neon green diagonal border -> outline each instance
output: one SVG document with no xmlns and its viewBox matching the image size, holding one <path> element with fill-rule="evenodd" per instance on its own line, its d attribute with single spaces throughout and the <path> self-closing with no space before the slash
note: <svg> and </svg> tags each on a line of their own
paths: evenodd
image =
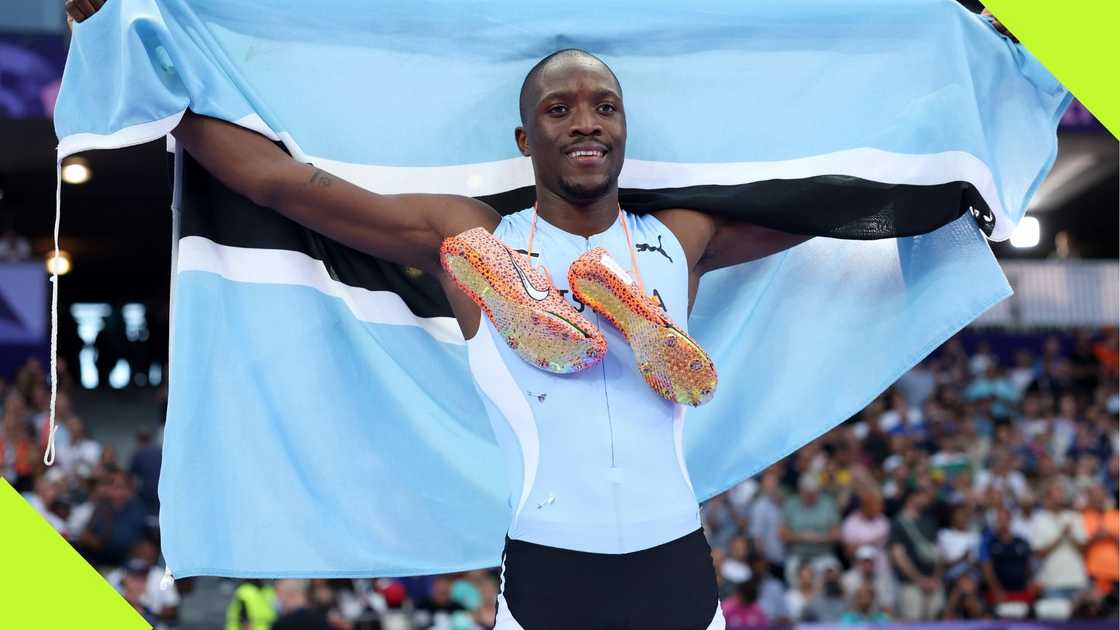
<svg viewBox="0 0 1120 630">
<path fill-rule="evenodd" d="M 0 576 L 0 628 L 47 630 L 80 628 L 84 630 L 150 630 L 151 626 L 5 481 L 0 480 Z"/>
<path fill-rule="evenodd" d="M 985 0 L 985 4 L 1042 64 L 1071 91 L 1086 108 L 1116 137 L 1120 137 L 1120 73 L 1117 67 L 1120 57 L 1120 0 L 1082 0 L 1078 2 L 1064 2 L 1052 0 Z"/>
</svg>

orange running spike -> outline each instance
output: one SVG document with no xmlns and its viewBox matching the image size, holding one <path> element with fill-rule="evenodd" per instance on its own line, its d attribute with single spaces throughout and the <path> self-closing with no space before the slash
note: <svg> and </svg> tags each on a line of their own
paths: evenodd
<svg viewBox="0 0 1120 630">
<path fill-rule="evenodd" d="M 444 240 L 440 252 L 442 266 L 464 293 L 480 306 L 509 347 L 525 361 L 544 370 L 556 373 L 570 373 L 580 371 L 598 363 L 607 351 L 606 341 L 601 332 L 581 315 L 555 290 L 547 273 L 532 266 L 529 257 L 508 247 L 483 228 L 475 228 Z"/>
<path fill-rule="evenodd" d="M 568 269 L 569 286 L 578 299 L 606 318 L 625 335 L 633 351 L 639 371 L 652 389 L 669 401 L 694 406 L 702 405 L 712 399 L 717 385 L 717 376 L 713 362 L 703 349 L 667 317 L 654 298 L 642 294 L 636 281 L 601 247 L 596 247 L 577 258 Z"/>
</svg>

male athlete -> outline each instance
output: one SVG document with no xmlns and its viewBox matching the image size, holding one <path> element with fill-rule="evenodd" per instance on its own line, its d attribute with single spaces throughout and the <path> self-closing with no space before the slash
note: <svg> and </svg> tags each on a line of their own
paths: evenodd
<svg viewBox="0 0 1120 630">
<path fill-rule="evenodd" d="M 498 628 L 722 628 L 712 565 L 682 453 L 684 408 L 657 395 L 643 382 L 626 339 L 602 318 L 573 302 L 606 338 L 609 350 L 597 365 L 573 374 L 553 374 L 519 359 L 441 267 L 439 253 L 444 240 L 480 226 L 512 248 L 527 248 L 533 208 L 503 218 L 488 205 L 468 197 L 423 194 L 377 195 L 291 158 L 263 136 L 224 122 L 188 114 L 174 132 L 177 142 L 219 180 L 247 197 L 333 239 L 378 257 L 421 269 L 440 279 L 468 345 L 471 369 L 507 459 L 515 512 L 504 557 Z M 747 224 L 722 222 L 702 213 L 681 209 L 638 216 L 619 212 L 618 179 L 625 155 L 626 121 L 621 87 L 607 65 L 586 52 L 566 49 L 543 60 L 526 77 L 520 101 L 522 123 L 514 133 L 520 152 L 532 159 L 536 184 L 535 264 L 550 269 L 555 289 L 567 292 L 567 267 L 589 248 L 604 246 L 616 261 L 631 260 L 622 219 L 637 242 L 662 245 L 637 254 L 638 270 L 649 293 L 656 291 L 672 319 L 683 325 L 702 273 L 775 253 L 807 239 Z M 579 600 L 588 592 L 611 593 L 593 602 Z"/>
<path fill-rule="evenodd" d="M 644 383 L 626 338 L 583 304 L 570 302 L 603 333 L 609 350 L 595 366 L 570 374 L 553 374 L 521 360 L 440 264 L 441 243 L 478 227 L 515 249 L 527 249 L 531 237 L 535 264 L 551 270 L 552 289 L 570 297 L 566 273 L 571 263 L 593 247 L 604 247 L 616 261 L 634 260 L 647 293 L 656 293 L 671 319 L 684 327 L 701 274 L 767 256 L 805 241 L 808 237 L 720 219 L 689 209 L 664 210 L 641 216 L 619 211 L 618 179 L 624 160 L 627 129 L 621 86 L 610 68 L 585 51 L 563 50 L 543 59 L 527 74 L 520 96 L 521 122 L 514 135 L 520 152 L 532 159 L 537 207 L 503 217 L 487 204 L 468 197 L 432 194 L 378 195 L 293 159 L 263 136 L 225 122 L 188 113 L 173 133 L 178 143 L 224 184 L 255 202 L 337 241 L 380 258 L 420 269 L 440 279 L 468 345 L 471 369 L 506 457 L 514 510 L 503 559 L 496 629 L 723 628 L 712 564 L 682 452 L 684 407 L 658 395 Z M 70 0 L 71 16 L 85 19 L 87 0 Z M 630 240 L 647 245 L 637 253 Z"/>
</svg>

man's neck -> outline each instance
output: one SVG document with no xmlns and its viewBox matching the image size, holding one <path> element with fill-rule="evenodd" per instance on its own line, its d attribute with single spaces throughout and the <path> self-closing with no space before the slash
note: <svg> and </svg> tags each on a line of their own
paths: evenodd
<svg viewBox="0 0 1120 630">
<path fill-rule="evenodd" d="M 599 199 L 583 204 L 573 203 L 538 185 L 537 190 L 537 211 L 540 217 L 552 225 L 568 233 L 587 237 L 604 232 L 612 226 L 616 220 L 619 210 L 617 189 L 613 189 Z"/>
</svg>

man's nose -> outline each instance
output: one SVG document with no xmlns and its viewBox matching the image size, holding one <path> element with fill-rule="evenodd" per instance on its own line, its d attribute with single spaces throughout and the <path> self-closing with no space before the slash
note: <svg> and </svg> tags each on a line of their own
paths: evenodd
<svg viewBox="0 0 1120 630">
<path fill-rule="evenodd" d="M 571 120 L 570 136 L 596 136 L 601 135 L 602 131 L 601 121 L 594 111 L 582 108 L 576 110 Z"/>
</svg>

